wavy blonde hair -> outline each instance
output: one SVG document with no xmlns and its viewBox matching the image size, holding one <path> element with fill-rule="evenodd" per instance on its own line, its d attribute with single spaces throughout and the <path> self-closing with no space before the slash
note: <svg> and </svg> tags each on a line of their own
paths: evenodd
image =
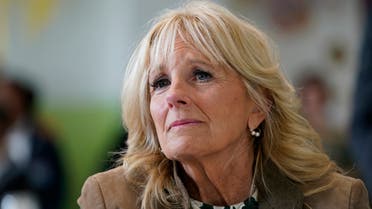
<svg viewBox="0 0 372 209">
<path fill-rule="evenodd" d="M 142 195 L 140 200 L 141 209 L 155 209 L 159 205 L 172 208 L 181 208 L 186 206 L 178 203 L 187 201 L 180 182 L 173 174 L 175 165 L 161 153 L 149 107 L 150 99 L 148 77 L 149 69 L 167 60 L 172 52 L 176 38 L 180 38 L 206 56 L 211 62 L 216 63 L 238 72 L 246 85 L 247 91 L 252 99 L 267 116 L 263 123 L 264 133 L 257 148 L 256 161 L 256 171 L 262 171 L 266 159 L 270 160 L 288 177 L 300 185 L 306 185 L 321 179 L 334 170 L 335 166 L 321 149 L 319 137 L 304 118 L 299 113 L 299 103 L 294 89 L 283 75 L 269 38 L 254 26 L 246 20 L 237 17 L 226 9 L 213 3 L 204 1 L 192 1 L 178 9 L 168 11 L 156 20 L 153 26 L 133 53 L 126 70 L 122 99 L 123 120 L 128 130 L 128 148 L 123 158 L 127 178 L 138 190 Z M 323 190 L 324 185 L 318 185 L 303 190 L 305 196 Z"/>
</svg>

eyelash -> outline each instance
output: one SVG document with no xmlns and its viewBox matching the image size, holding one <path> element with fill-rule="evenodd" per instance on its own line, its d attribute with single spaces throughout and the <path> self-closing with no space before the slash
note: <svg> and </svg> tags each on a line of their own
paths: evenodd
<svg viewBox="0 0 372 209">
<path fill-rule="evenodd" d="M 193 75 L 195 78 L 195 79 L 200 81 L 201 82 L 206 82 L 210 81 L 213 77 L 211 74 L 211 73 L 208 72 L 200 69 L 197 69 L 193 71 Z M 198 75 L 199 76 L 204 76 L 203 80 L 202 78 L 201 80 L 200 77 L 198 79 Z"/>
<path fill-rule="evenodd" d="M 155 79 L 150 85 L 154 90 L 156 90 L 164 87 L 170 84 L 170 83 L 169 79 L 163 76 L 159 76 L 161 77 Z"/>
<path fill-rule="evenodd" d="M 204 70 L 198 69 L 196 69 L 192 72 L 193 76 L 193 80 L 195 80 L 201 82 L 207 82 L 209 81 L 213 78 L 212 74 Z M 165 76 L 163 75 L 161 75 L 152 82 L 151 82 L 150 86 L 155 90 L 161 89 L 171 84 L 170 80 Z"/>
</svg>

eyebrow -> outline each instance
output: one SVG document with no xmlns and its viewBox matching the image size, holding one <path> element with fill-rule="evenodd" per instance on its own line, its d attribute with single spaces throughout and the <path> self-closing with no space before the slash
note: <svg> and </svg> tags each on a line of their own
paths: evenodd
<svg viewBox="0 0 372 209">
<path fill-rule="evenodd" d="M 149 73 L 149 80 L 155 76 L 154 74 L 156 74 L 165 70 L 166 68 L 166 64 L 162 63 L 163 64 L 158 64 L 154 67 L 150 68 Z M 192 65 L 199 64 L 208 66 L 212 66 L 214 65 L 210 62 L 208 62 L 198 58 L 186 58 L 187 60 L 185 61 Z"/>
<path fill-rule="evenodd" d="M 205 65 L 212 66 L 212 63 L 204 61 L 205 60 L 197 59 L 193 59 L 189 62 L 192 64 L 200 64 Z"/>
</svg>

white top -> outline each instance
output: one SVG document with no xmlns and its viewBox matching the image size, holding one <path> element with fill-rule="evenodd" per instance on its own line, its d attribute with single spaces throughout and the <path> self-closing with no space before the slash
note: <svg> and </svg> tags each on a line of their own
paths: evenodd
<svg viewBox="0 0 372 209">
<path fill-rule="evenodd" d="M 207 204 L 191 198 L 191 208 L 194 209 L 217 209 L 244 209 L 248 208 L 249 209 L 253 209 L 258 208 L 257 194 L 257 190 L 255 188 L 253 195 L 243 202 L 238 203 L 233 205 L 227 206 L 216 206 Z"/>
</svg>

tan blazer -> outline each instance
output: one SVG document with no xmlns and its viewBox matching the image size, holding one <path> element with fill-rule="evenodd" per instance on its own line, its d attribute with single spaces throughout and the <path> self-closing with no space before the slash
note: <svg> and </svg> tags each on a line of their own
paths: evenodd
<svg viewBox="0 0 372 209">
<path fill-rule="evenodd" d="M 315 209 L 370 209 L 367 191 L 362 181 L 354 178 L 348 177 L 335 173 L 333 177 L 335 183 L 335 187 L 326 191 L 308 197 L 304 197 L 300 189 L 287 178 L 280 174 L 276 168 L 270 168 L 270 172 L 265 177 L 265 182 L 271 190 L 269 194 L 259 191 L 258 197 L 259 203 L 259 209 L 306 209 L 310 208 Z M 96 174 L 88 178 L 83 186 L 81 195 L 78 200 L 78 203 L 82 209 L 139 209 L 138 201 L 139 195 L 128 183 L 125 178 L 123 166 L 101 173 Z M 258 184 L 258 188 L 263 185 Z"/>
</svg>

